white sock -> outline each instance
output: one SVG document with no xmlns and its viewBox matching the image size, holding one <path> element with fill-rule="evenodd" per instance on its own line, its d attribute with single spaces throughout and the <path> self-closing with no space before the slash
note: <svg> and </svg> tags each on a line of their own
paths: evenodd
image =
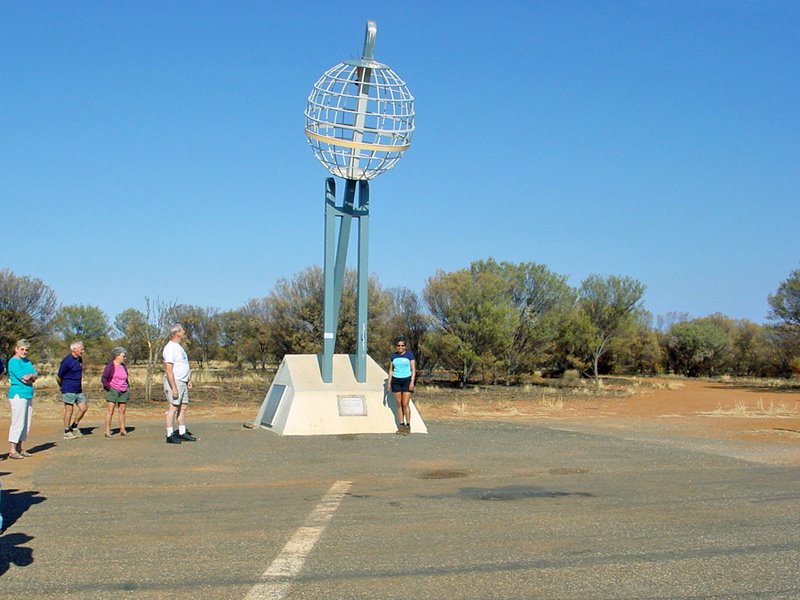
<svg viewBox="0 0 800 600">
<path fill-rule="evenodd" d="M 174 431 L 174 428 L 172 427 L 167 427 L 167 435 L 168 437 L 172 435 Z"/>
<path fill-rule="evenodd" d="M 183 425 L 179 425 L 179 433 L 180 435 L 184 435 L 186 432 L 186 427 Z"/>
</svg>

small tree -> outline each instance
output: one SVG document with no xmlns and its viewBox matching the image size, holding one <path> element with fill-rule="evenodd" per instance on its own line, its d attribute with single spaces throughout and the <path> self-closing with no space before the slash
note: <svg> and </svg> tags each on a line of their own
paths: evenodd
<svg viewBox="0 0 800 600">
<path fill-rule="evenodd" d="M 470 269 L 472 273 L 483 272 L 493 272 L 505 282 L 501 302 L 509 303 L 515 313 L 513 331 L 502 362 L 505 369 L 505 381 L 507 385 L 515 383 L 523 373 L 532 372 L 537 364 L 541 364 L 552 349 L 558 326 L 562 321 L 566 312 L 575 304 L 575 292 L 566 282 L 566 277 L 551 272 L 546 266 L 530 262 L 517 264 L 506 262 L 498 263 L 492 259 L 472 263 Z"/>
<path fill-rule="evenodd" d="M 139 346 L 144 353 L 143 358 L 146 362 L 145 401 L 149 402 L 152 398 L 153 380 L 157 369 L 161 362 L 160 352 L 167 341 L 169 327 L 174 324 L 171 320 L 174 314 L 175 302 L 168 303 L 157 299 L 153 302 L 149 297 L 145 297 L 145 311 L 138 311 L 134 309 L 128 309 L 119 315 L 115 321 L 115 327 L 120 331 L 125 333 L 125 337 L 132 347 Z"/>
<path fill-rule="evenodd" d="M 67 343 L 77 340 L 83 341 L 85 345 L 87 354 L 91 361 L 101 363 L 106 359 L 109 352 L 111 343 L 109 338 L 110 328 L 108 318 L 100 308 L 88 305 L 70 305 L 62 307 L 55 321 L 54 328 L 59 335 L 62 341 Z"/>
<path fill-rule="evenodd" d="M 643 284 L 629 277 L 612 276 L 602 277 L 593 274 L 583 281 L 579 290 L 579 306 L 586 315 L 593 328 L 593 334 L 589 343 L 589 349 L 596 386 L 599 390 L 599 361 L 609 349 L 611 341 L 622 334 L 636 323 L 636 318 L 641 309 L 641 299 L 646 288 Z"/>
<path fill-rule="evenodd" d="M 269 358 L 275 354 L 273 337 L 270 323 L 271 313 L 271 306 L 268 298 L 250 299 L 239 311 L 241 317 L 238 322 L 240 329 L 239 351 L 241 356 L 255 368 L 260 366 L 262 370 L 266 369 Z"/>
<path fill-rule="evenodd" d="M 786 280 L 782 282 L 774 295 L 769 295 L 768 302 L 771 308 L 768 317 L 773 324 L 774 331 L 770 334 L 777 352 L 777 357 L 782 372 L 788 376 L 797 371 L 800 366 L 800 270 L 794 270 Z"/>
<path fill-rule="evenodd" d="M 733 374 L 741 376 L 757 376 L 762 377 L 776 374 L 776 370 L 772 364 L 772 349 L 770 345 L 763 326 L 746 320 L 735 321 L 735 329 L 733 343 L 733 357 L 732 364 Z"/>
<path fill-rule="evenodd" d="M 58 310 L 56 293 L 40 279 L 14 275 L 9 269 L 1 269 L 0 274 L 0 355 L 10 356 L 13 352 L 15 341 L 21 338 L 25 338 L 33 342 L 49 334 Z"/>
<path fill-rule="evenodd" d="M 314 266 L 288 279 L 283 278 L 278 281 L 268 296 L 262 302 L 263 316 L 271 329 L 270 333 L 276 357 L 279 358 L 286 354 L 315 354 L 322 351 L 323 333 L 323 273 L 320 267 Z"/>
<path fill-rule="evenodd" d="M 116 342 L 126 347 L 128 354 L 126 359 L 134 364 L 147 359 L 148 353 L 147 336 L 146 332 L 147 328 L 147 318 L 145 314 L 137 309 L 133 308 L 128 308 L 117 315 L 114 321 L 114 329 L 117 333 Z"/>
<path fill-rule="evenodd" d="M 324 280 L 322 268 L 315 265 L 289 279 L 280 279 L 265 300 L 265 310 L 268 314 L 269 333 L 271 337 L 271 352 L 279 360 L 286 354 L 318 353 L 322 351 L 323 343 Z M 390 302 L 388 293 L 383 290 L 375 276 L 368 279 L 368 351 L 385 353 L 388 337 L 387 318 Z M 335 347 L 337 352 L 353 352 L 356 347 L 356 303 L 357 273 L 349 268 L 345 273 L 341 299 Z"/>
<path fill-rule="evenodd" d="M 242 341 L 245 335 L 245 329 L 243 323 L 244 317 L 241 309 L 224 311 L 219 314 L 217 318 L 219 325 L 219 333 L 220 355 L 224 360 L 234 362 L 240 367 L 244 359 L 240 353 Z"/>
<path fill-rule="evenodd" d="M 718 374 L 725 360 L 729 356 L 732 345 L 732 340 L 730 334 L 719 322 L 708 319 L 697 319 L 692 321 L 674 324 L 670 329 L 665 338 L 671 371 L 691 377 Z"/>
<path fill-rule="evenodd" d="M 417 371 L 420 372 L 430 367 L 431 363 L 429 355 L 423 345 L 425 337 L 431 326 L 430 316 L 424 311 L 422 302 L 417 294 L 407 288 L 401 287 L 390 290 L 391 306 L 389 313 L 389 329 L 392 337 L 403 336 L 406 340 L 409 348 L 413 350 L 415 354 Z"/>
<path fill-rule="evenodd" d="M 771 321 L 791 327 L 796 328 L 800 328 L 800 270 L 796 270 L 791 272 L 790 276 L 780 284 L 775 294 L 768 296 L 768 302 L 771 308 L 770 312 L 768 316 Z"/>
<path fill-rule="evenodd" d="M 507 286 L 505 280 L 496 273 L 478 269 L 471 271 L 465 269 L 449 273 L 438 271 L 436 275 L 428 279 L 424 294 L 434 325 L 429 335 L 427 344 L 438 363 L 457 375 L 461 387 L 465 386 L 475 370 L 483 365 L 493 371 L 507 354 L 519 316 L 506 294 Z"/>
<path fill-rule="evenodd" d="M 649 313 L 643 312 L 633 326 L 625 333 L 611 342 L 608 354 L 611 358 L 610 362 L 613 373 L 629 374 L 654 375 L 661 371 L 664 360 L 664 352 L 661 346 L 657 332 L 650 326 L 651 318 Z"/>
<path fill-rule="evenodd" d="M 218 309 L 189 305 L 180 304 L 173 308 L 168 318 L 173 323 L 181 323 L 187 333 L 187 352 L 198 360 L 201 367 L 208 364 L 208 361 L 214 357 L 219 347 L 219 330 Z"/>
</svg>

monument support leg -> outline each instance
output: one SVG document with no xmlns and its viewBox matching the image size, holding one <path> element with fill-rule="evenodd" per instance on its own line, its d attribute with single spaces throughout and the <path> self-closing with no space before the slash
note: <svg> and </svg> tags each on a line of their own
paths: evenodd
<svg viewBox="0 0 800 600">
<path fill-rule="evenodd" d="M 358 249 L 358 276 L 356 350 L 355 372 L 356 380 L 361 383 L 366 382 L 367 333 L 368 327 L 368 282 L 369 278 L 368 261 L 369 205 L 369 184 L 367 180 L 359 181 L 359 226 Z"/>
<path fill-rule="evenodd" d="M 334 285 L 335 235 L 335 228 L 337 211 L 336 206 L 335 181 L 332 177 L 326 179 L 325 196 L 325 217 L 324 240 L 325 253 L 324 258 L 324 294 L 323 353 L 320 367 L 323 382 L 331 384 L 333 376 L 333 357 L 335 349 L 335 343 L 337 324 L 334 305 Z"/>
<path fill-rule="evenodd" d="M 326 178 L 324 284 L 323 349 L 320 366 L 323 382 L 332 383 L 333 361 L 345 275 L 345 271 L 352 221 L 355 213 L 354 206 L 357 180 L 346 180 L 342 207 L 336 207 L 335 179 Z M 336 240 L 336 217 L 340 218 L 338 237 L 338 244 Z M 361 209 L 355 216 L 360 219 Z M 357 330 L 355 338 L 359 339 L 360 334 Z M 368 207 L 368 191 L 366 198 Z"/>
<path fill-rule="evenodd" d="M 346 183 L 342 207 L 338 211 L 340 215 L 338 244 L 336 253 L 334 281 L 334 334 L 337 333 L 342 294 L 345 276 L 345 271 L 351 228 L 356 187 L 357 181 L 347 179 Z"/>
</svg>

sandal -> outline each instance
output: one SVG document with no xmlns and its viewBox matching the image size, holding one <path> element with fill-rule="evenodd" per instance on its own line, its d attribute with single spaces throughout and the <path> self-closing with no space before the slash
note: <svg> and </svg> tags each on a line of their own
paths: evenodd
<svg viewBox="0 0 800 600">
<path fill-rule="evenodd" d="M 104 435 L 105 438 L 111 438 L 112 436 L 113 435 L 109 432 L 105 432 Z"/>
<path fill-rule="evenodd" d="M 127 431 L 120 431 L 120 435 L 124 437 L 127 436 Z"/>
<path fill-rule="evenodd" d="M 18 453 L 20 454 L 24 457 L 31 457 L 32 455 L 32 454 L 26 451 L 23 450 Z"/>
<path fill-rule="evenodd" d="M 17 452 L 13 452 L 8 454 L 8 458 L 13 459 L 21 459 L 25 457 L 21 454 L 22 453 Z"/>
</svg>

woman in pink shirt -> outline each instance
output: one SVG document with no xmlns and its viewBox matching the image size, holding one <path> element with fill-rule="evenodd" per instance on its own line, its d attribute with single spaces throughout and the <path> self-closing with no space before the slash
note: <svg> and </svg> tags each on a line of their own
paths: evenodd
<svg viewBox="0 0 800 600">
<path fill-rule="evenodd" d="M 115 407 L 119 406 L 119 431 L 121 436 L 127 436 L 125 421 L 126 405 L 129 399 L 129 386 L 127 369 L 124 363 L 126 355 L 126 348 L 118 347 L 112 351 L 112 360 L 105 367 L 101 379 L 103 387 L 106 391 L 107 409 L 105 420 L 105 437 L 110 439 L 111 435 L 110 427 Z"/>
</svg>

